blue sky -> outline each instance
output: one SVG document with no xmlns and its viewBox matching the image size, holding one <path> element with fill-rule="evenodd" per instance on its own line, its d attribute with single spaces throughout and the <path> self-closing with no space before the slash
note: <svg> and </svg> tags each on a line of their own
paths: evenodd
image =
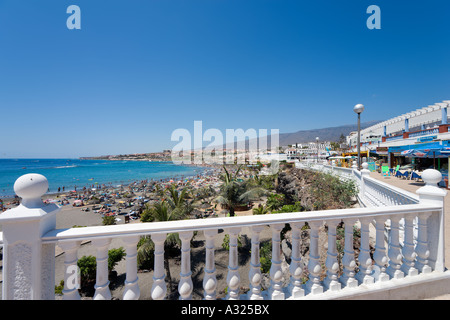
<svg viewBox="0 0 450 320">
<path fill-rule="evenodd" d="M 171 134 L 177 127 L 193 130 L 194 120 L 203 120 L 203 129 L 279 129 L 281 133 L 349 124 L 357 120 L 351 107 L 362 102 L 366 107 L 361 120 L 382 120 L 450 98 L 450 25 L 450 3 L 446 1 L 416 1 L 352 0 L 330 1 L 270 0 L 142 0 L 124 1 L 44 0 L 38 1 L 0 0 L 0 107 L 2 118 L 0 129 L 0 157 L 73 157 L 109 154 L 153 152 L 172 147 Z M 81 30 L 70 30 L 66 28 L 67 7 L 73 4 L 81 8 Z M 381 30 L 370 30 L 366 27 L 367 7 L 374 4 L 381 8 Z"/>
</svg>

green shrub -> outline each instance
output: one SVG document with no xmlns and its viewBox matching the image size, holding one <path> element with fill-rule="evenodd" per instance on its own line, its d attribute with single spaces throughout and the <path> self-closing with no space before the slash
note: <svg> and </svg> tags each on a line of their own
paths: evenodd
<svg viewBox="0 0 450 320">
<path fill-rule="evenodd" d="M 113 271 L 116 265 L 124 258 L 126 254 L 124 249 L 123 247 L 119 247 L 121 248 L 112 249 L 108 251 L 108 268 L 109 272 Z"/>
<path fill-rule="evenodd" d="M 285 203 L 285 198 L 284 194 L 278 194 L 274 193 L 276 194 L 270 194 L 267 199 L 266 206 L 267 206 L 269 210 L 273 211 L 275 210 L 279 210 Z"/>
<path fill-rule="evenodd" d="M 230 243 L 229 245 L 230 239 L 228 234 L 226 234 L 223 241 L 222 246 L 225 250 L 229 251 L 230 247 Z M 238 244 L 238 248 L 241 248 L 242 246 L 242 244 L 240 236 L 238 236 L 237 239 Z"/>
<path fill-rule="evenodd" d="M 84 256 L 79 259 L 77 263 L 80 272 L 81 280 L 81 287 L 83 287 L 90 284 L 91 282 L 95 282 L 96 276 L 96 266 L 97 266 L 95 257 L 91 255 L 87 256 Z"/>
<path fill-rule="evenodd" d="M 115 216 L 104 216 L 102 220 L 102 224 L 105 225 L 115 225 L 116 223 Z"/>
<path fill-rule="evenodd" d="M 270 271 L 271 265 L 271 253 L 272 247 L 271 242 L 265 242 L 261 244 L 260 252 L 260 256 L 261 272 L 263 273 L 267 273 Z"/>
<path fill-rule="evenodd" d="M 305 209 L 301 204 L 300 202 L 295 202 L 295 204 L 291 205 L 283 205 L 281 208 L 281 209 L 271 212 L 273 213 L 281 213 L 294 212 L 298 212 L 305 211 Z"/>
<path fill-rule="evenodd" d="M 64 288 L 64 280 L 61 280 L 59 285 L 55 285 L 55 294 L 61 294 L 64 292 L 62 292 Z"/>
</svg>

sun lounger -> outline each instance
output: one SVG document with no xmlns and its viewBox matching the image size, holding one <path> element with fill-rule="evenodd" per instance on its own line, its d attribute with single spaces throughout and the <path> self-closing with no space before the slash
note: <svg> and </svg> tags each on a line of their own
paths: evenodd
<svg viewBox="0 0 450 320">
<path fill-rule="evenodd" d="M 399 178 L 403 178 L 407 179 L 409 177 L 409 173 L 410 172 L 406 171 L 403 173 L 399 171 L 397 171 L 395 175 L 395 176 Z"/>
<path fill-rule="evenodd" d="M 420 180 L 422 179 L 420 175 L 414 171 L 413 170 L 411 177 L 411 179 L 415 179 L 416 181 L 420 179 Z"/>
</svg>

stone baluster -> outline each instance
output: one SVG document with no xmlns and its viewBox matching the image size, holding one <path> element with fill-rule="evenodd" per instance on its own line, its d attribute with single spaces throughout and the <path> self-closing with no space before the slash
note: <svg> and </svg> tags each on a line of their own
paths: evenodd
<svg viewBox="0 0 450 320">
<path fill-rule="evenodd" d="M 81 300 L 78 290 L 80 287 L 80 278 L 78 272 L 78 268 L 77 263 L 78 259 L 77 254 L 81 241 L 65 241 L 63 242 L 59 242 L 58 244 L 64 252 L 64 264 L 65 270 L 64 279 L 63 300 Z"/>
<path fill-rule="evenodd" d="M 304 267 L 301 258 L 300 247 L 301 237 L 301 229 L 305 223 L 291 223 L 292 233 L 292 246 L 291 263 L 289 269 L 291 277 L 289 286 L 288 290 L 291 298 L 299 298 L 304 296 L 304 290 L 302 287 L 302 276 Z"/>
<path fill-rule="evenodd" d="M 348 218 L 349 219 L 344 219 L 345 229 L 345 241 L 344 256 L 342 262 L 344 269 L 342 276 L 340 277 L 340 281 L 344 287 L 348 287 L 352 288 L 358 286 L 358 282 L 355 278 L 355 272 L 356 264 L 354 251 L 353 246 L 353 227 L 356 220 Z"/>
<path fill-rule="evenodd" d="M 372 219 L 367 217 L 360 219 L 361 227 L 361 235 L 360 248 L 360 252 L 358 256 L 359 266 L 359 271 L 356 276 L 356 278 L 360 284 L 369 284 L 374 283 L 374 279 L 372 275 L 372 260 L 370 255 L 369 236 L 369 229 L 370 223 Z"/>
<path fill-rule="evenodd" d="M 96 257 L 97 267 L 96 276 L 95 293 L 93 299 L 96 300 L 111 300 L 112 296 L 109 287 L 109 282 L 108 278 L 109 274 L 108 265 L 108 251 L 111 240 L 110 238 L 105 238 L 103 239 L 96 239 L 92 241 L 92 245 L 96 248 Z"/>
<path fill-rule="evenodd" d="M 389 265 L 386 271 L 388 275 L 392 278 L 396 279 L 400 279 L 404 277 L 404 273 L 399 269 L 401 269 L 402 257 L 401 249 L 399 241 L 399 232 L 400 230 L 399 223 L 401 219 L 399 216 L 391 216 L 391 225 L 389 247 L 388 251 L 389 261 Z"/>
<path fill-rule="evenodd" d="M 310 231 L 310 238 L 309 261 L 307 266 L 309 273 L 309 279 L 305 286 L 305 290 L 307 294 L 318 294 L 323 293 L 323 287 L 320 281 L 321 266 L 319 260 L 319 247 L 318 243 L 319 237 L 318 232 L 323 223 L 322 221 L 309 221 Z"/>
<path fill-rule="evenodd" d="M 140 296 L 140 291 L 138 283 L 137 268 L 137 244 L 139 241 L 139 236 L 129 236 L 122 239 L 125 244 L 126 248 L 126 273 L 125 288 L 123 294 L 123 300 L 138 300 Z"/>
<path fill-rule="evenodd" d="M 226 281 L 227 281 L 228 289 L 227 300 L 239 300 L 240 297 L 239 294 L 240 277 L 238 269 L 238 240 L 237 238 L 241 228 L 237 227 L 235 228 L 230 228 L 226 231 L 229 235 L 229 260 L 227 277 Z"/>
<path fill-rule="evenodd" d="M 328 230 L 328 246 L 326 262 L 327 273 L 327 277 L 324 279 L 323 284 L 326 289 L 332 291 L 337 291 L 341 289 L 341 285 L 338 280 L 339 265 L 337 256 L 338 256 L 336 245 L 336 227 L 340 221 L 336 220 L 327 220 Z"/>
<path fill-rule="evenodd" d="M 379 274 L 375 278 L 376 281 L 386 281 L 390 279 L 386 272 L 386 266 L 388 262 L 388 258 L 386 254 L 386 250 L 384 234 L 385 228 L 385 217 L 376 216 L 375 220 L 376 236 L 376 240 L 375 251 L 373 257 L 377 266 L 380 270 Z"/>
<path fill-rule="evenodd" d="M 261 291 L 261 282 L 262 278 L 261 274 L 260 253 L 260 233 L 264 228 L 264 226 L 252 226 L 251 229 L 252 236 L 251 243 L 251 257 L 249 275 L 250 290 L 248 292 L 247 296 L 249 300 L 262 300 L 263 298 Z"/>
<path fill-rule="evenodd" d="M 429 273 L 432 271 L 430 266 L 428 264 L 428 259 L 430 252 L 428 249 L 428 241 L 427 220 L 432 214 L 427 212 L 428 213 L 423 213 L 419 214 L 418 219 L 418 233 L 416 251 L 417 257 L 416 263 L 416 267 L 420 273 Z"/>
<path fill-rule="evenodd" d="M 418 271 L 415 267 L 415 261 L 416 255 L 414 241 L 414 228 L 413 221 L 416 215 L 412 214 L 405 214 L 405 222 L 404 226 L 405 230 L 405 235 L 403 249 L 402 248 L 403 262 L 401 269 L 405 275 L 410 276 L 418 275 Z"/>
<path fill-rule="evenodd" d="M 281 266 L 281 244 L 280 233 L 284 226 L 284 224 L 271 224 L 272 234 L 272 255 L 270 273 L 271 284 L 270 285 L 269 296 L 271 300 L 285 300 L 285 295 L 282 288 L 283 274 Z"/>
<path fill-rule="evenodd" d="M 154 243 L 154 268 L 153 283 L 151 291 L 151 296 L 153 300 L 163 300 L 166 296 L 167 291 L 167 287 L 165 282 L 164 259 L 164 243 L 166 239 L 166 233 L 159 233 L 155 234 L 151 234 L 151 238 Z"/>
<path fill-rule="evenodd" d="M 216 292 L 217 284 L 215 262 L 215 257 L 214 253 L 215 249 L 214 242 L 215 237 L 219 231 L 216 229 L 211 229 L 209 230 L 205 230 L 204 233 L 206 240 L 206 247 L 205 268 L 205 272 L 203 280 L 204 298 L 206 300 L 216 300 Z"/>
<path fill-rule="evenodd" d="M 190 241 L 193 235 L 193 231 L 186 231 L 178 233 L 182 243 L 181 252 L 181 264 L 180 279 L 178 287 L 178 291 L 180 295 L 180 300 L 191 300 L 192 298 L 193 284 L 191 274 L 192 276 L 191 266 L 191 262 L 190 251 L 191 253 Z"/>
</svg>

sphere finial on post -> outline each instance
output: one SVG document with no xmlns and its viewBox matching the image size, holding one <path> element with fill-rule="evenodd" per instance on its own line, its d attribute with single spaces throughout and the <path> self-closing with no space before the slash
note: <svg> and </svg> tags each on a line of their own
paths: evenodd
<svg viewBox="0 0 450 320">
<path fill-rule="evenodd" d="M 26 207 L 31 208 L 41 207 L 43 204 L 41 197 L 47 192 L 48 188 L 48 181 L 46 177 L 42 175 L 34 173 L 29 174 L 25 174 L 18 178 L 14 184 L 14 190 L 17 195 L 22 198 L 22 205 Z"/>
</svg>

